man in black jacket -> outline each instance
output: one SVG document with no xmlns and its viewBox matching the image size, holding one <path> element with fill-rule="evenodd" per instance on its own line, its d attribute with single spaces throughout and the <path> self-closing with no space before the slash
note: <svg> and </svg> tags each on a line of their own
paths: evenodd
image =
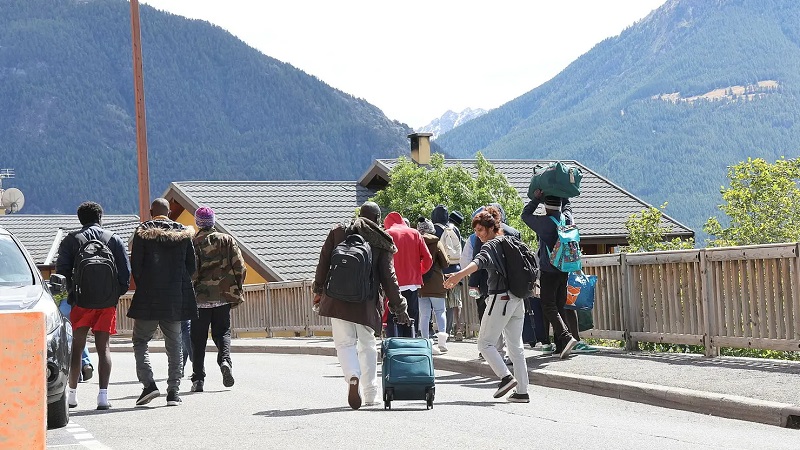
<svg viewBox="0 0 800 450">
<path fill-rule="evenodd" d="M 168 360 L 168 373 L 167 406 L 178 406 L 182 402 L 178 395 L 180 380 L 183 374 L 182 362 L 181 321 L 197 319 L 197 306 L 191 278 L 196 269 L 195 253 L 192 242 L 193 230 L 169 219 L 169 204 L 166 199 L 158 198 L 152 202 L 150 212 L 152 219 L 139 225 L 134 234 L 131 253 L 131 266 L 136 288 L 127 316 L 134 319 L 133 342 L 138 378 L 145 388 L 136 402 L 137 406 L 145 405 L 161 394 L 155 383 L 149 359 L 148 344 L 159 326 L 163 332 Z"/>
<path fill-rule="evenodd" d="M 78 379 L 81 374 L 81 349 L 85 348 L 86 340 L 90 327 L 95 337 L 95 347 L 98 354 L 99 392 L 97 400 L 97 410 L 106 410 L 110 408 L 107 392 L 111 369 L 111 360 L 109 343 L 111 334 L 116 334 L 116 321 L 117 305 L 109 306 L 101 305 L 95 308 L 90 305 L 76 305 L 75 281 L 72 277 L 77 256 L 83 244 L 91 240 L 99 240 L 104 242 L 113 255 L 119 288 L 116 293 L 116 300 L 128 290 L 130 278 L 130 267 L 124 243 L 120 237 L 102 228 L 101 223 L 103 212 L 102 207 L 94 202 L 84 202 L 78 207 L 77 215 L 82 225 L 81 230 L 68 234 L 60 244 L 55 271 L 65 277 L 69 288 L 68 304 L 72 306 L 69 316 L 73 328 L 72 353 L 69 377 L 68 404 L 70 408 L 78 407 L 76 395 Z"/>
</svg>

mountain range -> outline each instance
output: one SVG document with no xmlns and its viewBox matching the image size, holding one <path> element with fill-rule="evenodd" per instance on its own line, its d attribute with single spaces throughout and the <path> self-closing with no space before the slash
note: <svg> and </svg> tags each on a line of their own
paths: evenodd
<svg viewBox="0 0 800 450">
<path fill-rule="evenodd" d="M 467 108 L 458 113 L 449 110 L 440 117 L 433 120 L 428 124 L 415 130 L 419 132 L 433 133 L 432 139 L 434 140 L 444 133 L 448 132 L 454 128 L 482 115 L 486 114 L 487 110 L 479 108 L 474 109 Z"/>
<path fill-rule="evenodd" d="M 465 158 L 479 151 L 489 158 L 576 159 L 656 206 L 668 201 L 666 213 L 699 232 L 708 217 L 721 215 L 716 206 L 721 203 L 720 187 L 727 185 L 727 167 L 752 156 L 774 161 L 782 156 L 795 157 L 800 154 L 800 3 L 788 0 L 671 0 L 618 35 L 600 42 L 548 82 L 491 111 L 441 136 L 437 142 L 445 152 Z"/>
<path fill-rule="evenodd" d="M 617 35 L 602 41 L 551 80 L 501 106 L 464 123 L 456 113 L 447 113 L 426 130 L 440 135 L 432 146 L 450 157 L 470 157 L 479 151 L 489 158 L 575 159 L 654 205 L 670 202 L 665 212 L 698 232 L 707 218 L 717 214 L 728 166 L 753 156 L 772 160 L 800 156 L 800 2 L 789 0 L 668 0 L 664 5 Z M 154 197 L 173 180 L 217 180 L 356 179 L 374 158 L 392 158 L 408 152 L 409 126 L 387 118 L 377 107 L 334 88 L 307 73 L 261 53 L 215 25 L 164 13 L 142 4 L 141 11 L 151 188 Z M 0 3 L 0 168 L 14 168 L 17 177 L 3 182 L 3 187 L 18 187 L 26 194 L 26 213 L 73 213 L 77 204 L 86 199 L 98 200 L 111 213 L 137 212 L 136 156 L 129 5 L 125 0 L 5 0 Z"/>
<path fill-rule="evenodd" d="M 377 107 L 327 85 L 315 77 L 253 49 L 223 29 L 203 21 L 191 20 L 142 5 L 140 9 L 151 197 L 159 196 L 173 180 L 215 180 L 356 179 L 374 158 L 392 158 L 408 152 L 409 126 L 389 119 Z M 124 0 L 3 0 L 0 4 L 0 168 L 14 168 L 17 178 L 4 180 L 3 187 L 18 187 L 26 195 L 25 213 L 73 213 L 80 202 L 91 199 L 99 202 L 111 213 L 137 213 L 137 167 L 130 14 L 130 4 Z"/>
</svg>

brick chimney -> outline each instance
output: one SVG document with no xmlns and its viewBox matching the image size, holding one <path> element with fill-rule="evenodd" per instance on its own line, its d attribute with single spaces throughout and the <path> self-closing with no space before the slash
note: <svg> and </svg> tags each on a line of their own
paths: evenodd
<svg viewBox="0 0 800 450">
<path fill-rule="evenodd" d="M 430 140 L 432 133 L 414 133 L 407 136 L 411 141 L 411 156 L 412 160 L 422 165 L 430 164 L 431 159 Z"/>
</svg>

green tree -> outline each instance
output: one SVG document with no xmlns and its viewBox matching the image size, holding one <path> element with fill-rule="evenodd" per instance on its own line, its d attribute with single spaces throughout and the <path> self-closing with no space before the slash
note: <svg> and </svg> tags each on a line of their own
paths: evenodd
<svg viewBox="0 0 800 450">
<path fill-rule="evenodd" d="M 472 212 L 481 206 L 494 202 L 501 204 L 505 211 L 508 224 L 521 231 L 524 240 L 534 243 L 533 232 L 524 225 L 519 217 L 523 206 L 519 194 L 508 182 L 504 175 L 496 171 L 493 165 L 484 158 L 480 152 L 476 156 L 476 173 L 471 173 L 460 164 L 446 166 L 444 156 L 438 153 L 432 155 L 431 162 L 428 166 L 419 165 L 406 157 L 398 157 L 398 163 L 391 169 L 389 186 L 377 193 L 371 200 L 391 211 L 396 211 L 413 222 L 420 216 L 429 218 L 433 209 L 438 205 L 444 205 L 451 211 L 459 211 L 466 217 L 460 229 L 464 236 L 471 234 L 470 219 Z"/>
<path fill-rule="evenodd" d="M 665 241 L 665 236 L 670 230 L 662 224 L 663 210 L 667 207 L 666 201 L 660 208 L 652 207 L 643 210 L 639 213 L 632 214 L 626 222 L 626 228 L 628 232 L 628 246 L 624 247 L 623 251 L 630 253 L 667 250 L 690 249 L 694 247 L 694 239 L 684 240 L 676 238 L 670 241 Z"/>
<path fill-rule="evenodd" d="M 800 241 L 800 166 L 800 159 L 788 159 L 782 158 L 771 164 L 761 158 L 749 159 L 728 168 L 729 188 L 722 187 L 721 192 L 724 203 L 718 208 L 728 216 L 729 225 L 725 227 L 716 217 L 710 217 L 704 226 L 704 231 L 717 238 L 708 243 L 713 246 L 733 246 Z"/>
</svg>

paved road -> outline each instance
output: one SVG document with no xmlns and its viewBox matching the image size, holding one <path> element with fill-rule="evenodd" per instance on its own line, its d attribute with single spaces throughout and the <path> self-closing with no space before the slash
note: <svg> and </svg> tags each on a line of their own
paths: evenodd
<svg viewBox="0 0 800 450">
<path fill-rule="evenodd" d="M 759 424 L 696 414 L 563 390 L 531 386 L 531 404 L 512 404 L 491 398 L 497 380 L 439 371 L 435 408 L 427 412 L 423 402 L 394 402 L 392 412 L 380 406 L 351 411 L 346 403 L 346 390 L 336 358 L 327 356 L 263 354 L 234 354 L 236 384 L 232 389 L 223 388 L 219 371 L 209 370 L 205 393 L 184 393 L 181 407 L 167 407 L 164 395 L 145 407 L 133 407 L 141 388 L 136 380 L 132 353 L 115 353 L 110 396 L 114 407 L 109 412 L 94 411 L 97 380 L 79 386 L 79 407 L 73 411 L 70 427 L 48 431 L 48 449 L 132 449 L 153 448 L 186 449 L 352 448 L 365 446 L 387 448 L 576 448 L 585 449 L 630 448 L 687 449 L 722 448 L 797 449 L 798 431 Z M 157 375 L 166 373 L 166 355 L 158 353 L 151 355 Z M 190 382 L 184 379 L 181 387 L 188 392 Z M 163 393 L 167 384 L 160 378 L 159 385 Z"/>
</svg>

